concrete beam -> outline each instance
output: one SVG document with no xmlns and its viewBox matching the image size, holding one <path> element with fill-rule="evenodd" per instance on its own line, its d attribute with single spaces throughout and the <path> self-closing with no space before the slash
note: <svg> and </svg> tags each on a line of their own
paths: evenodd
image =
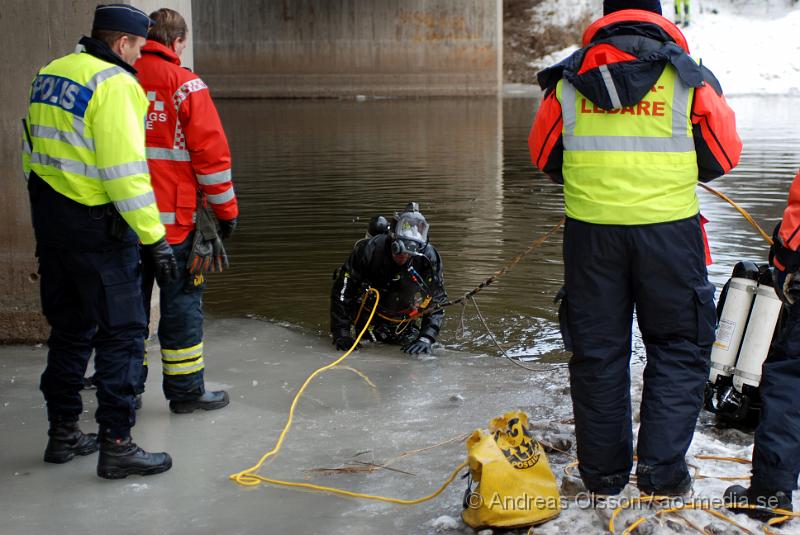
<svg viewBox="0 0 800 535">
<path fill-rule="evenodd" d="M 498 95 L 502 89 L 502 6 L 500 0 L 302 0 L 287 2 L 264 0 L 194 0 L 193 5 L 196 69 L 218 97 L 316 97 L 349 95 L 438 96 L 471 95 Z"/>
</svg>

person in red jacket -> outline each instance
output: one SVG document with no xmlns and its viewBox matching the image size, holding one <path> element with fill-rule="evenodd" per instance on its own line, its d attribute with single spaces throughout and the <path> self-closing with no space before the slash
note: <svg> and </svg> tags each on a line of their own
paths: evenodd
<svg viewBox="0 0 800 535">
<path fill-rule="evenodd" d="M 204 385 L 202 293 L 205 285 L 204 276 L 190 273 L 187 264 L 192 248 L 199 202 L 213 210 L 219 223 L 219 236 L 224 239 L 229 238 L 237 224 L 238 206 L 232 183 L 230 150 L 221 122 L 206 85 L 198 76 L 181 66 L 180 56 L 186 45 L 188 30 L 185 20 L 178 12 L 164 8 L 150 14 L 154 21 L 140 59 L 136 62 L 137 76 L 150 101 L 146 124 L 146 147 L 149 168 L 162 223 L 166 226 L 166 238 L 174 249 L 181 275 L 179 279 L 160 288 L 161 317 L 158 328 L 163 370 L 163 389 L 172 412 L 188 413 L 198 409 L 211 410 L 226 406 L 230 399 L 225 391 L 206 391 Z M 145 298 L 148 311 L 153 280 L 145 266 Z M 148 369 L 145 365 L 138 392 L 143 392 Z"/>
<path fill-rule="evenodd" d="M 783 515 L 772 510 L 792 510 L 792 492 L 796 490 L 800 471 L 800 412 L 797 401 L 797 393 L 800 389 L 800 272 L 800 173 L 798 171 L 790 187 L 788 202 L 781 221 L 775 228 L 769 258 L 772 266 L 776 291 L 786 305 L 786 318 L 781 331 L 762 367 L 762 377 L 759 389 L 762 405 L 761 420 L 755 432 L 752 459 L 752 477 L 748 488 L 738 485 L 731 486 L 725 492 L 725 504 L 731 510 L 764 521 Z"/>
</svg>

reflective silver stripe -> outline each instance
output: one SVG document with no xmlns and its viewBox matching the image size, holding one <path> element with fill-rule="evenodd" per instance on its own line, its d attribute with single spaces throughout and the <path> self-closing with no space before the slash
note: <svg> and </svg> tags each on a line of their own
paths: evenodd
<svg viewBox="0 0 800 535">
<path fill-rule="evenodd" d="M 100 175 L 97 168 L 93 166 L 87 165 L 82 162 L 69 159 L 63 159 L 55 158 L 45 154 L 35 152 L 31 154 L 31 163 L 53 167 L 63 171 L 84 176 L 90 178 L 99 179 Z"/>
<path fill-rule="evenodd" d="M 574 134 L 577 120 L 575 107 L 577 102 L 577 91 L 574 86 L 565 79 L 562 82 L 562 115 L 564 132 L 565 138 Z"/>
<path fill-rule="evenodd" d="M 630 136 L 568 136 L 564 135 L 564 147 L 568 150 L 591 151 L 616 151 L 639 152 L 686 152 L 694 150 L 694 142 L 692 138 L 684 137 L 673 137 L 665 138 Z"/>
<path fill-rule="evenodd" d="M 118 74 L 123 73 L 128 73 L 122 67 L 114 66 L 107 69 L 105 69 L 97 73 L 87 82 L 86 87 L 94 92 L 99 84 L 108 79 Z"/>
<path fill-rule="evenodd" d="M 128 199 L 113 202 L 118 211 L 122 213 L 135 210 L 155 203 L 155 197 L 153 191 L 148 192 Z"/>
<path fill-rule="evenodd" d="M 687 137 L 688 119 L 686 112 L 688 107 L 690 92 L 690 88 L 682 83 L 679 77 L 676 76 L 672 104 L 672 133 L 673 137 Z M 692 150 L 694 146 L 692 141 Z"/>
<path fill-rule="evenodd" d="M 146 155 L 148 159 L 178 161 L 191 161 L 191 159 L 189 151 L 180 149 L 154 148 L 147 147 L 146 150 Z"/>
<path fill-rule="evenodd" d="M 207 195 L 208 201 L 212 204 L 222 204 L 231 200 L 234 199 L 235 195 L 232 185 L 229 189 L 222 193 L 213 195 Z"/>
<path fill-rule="evenodd" d="M 749 379 L 756 382 L 756 383 L 760 383 L 761 377 L 760 373 L 758 375 L 742 371 L 742 370 L 737 369 L 734 371 L 734 375 L 741 377 L 745 379 Z"/>
<path fill-rule="evenodd" d="M 94 143 L 92 139 L 85 138 L 81 135 L 75 132 L 69 132 L 50 127 L 38 125 L 31 125 L 31 136 L 36 137 L 57 140 L 74 146 L 78 146 L 86 148 L 94 152 Z"/>
<path fill-rule="evenodd" d="M 230 182 L 232 178 L 230 169 L 219 172 L 205 175 L 196 175 L 199 183 L 203 185 L 210 185 L 221 184 L 225 183 Z"/>
<path fill-rule="evenodd" d="M 101 178 L 105 180 L 111 180 L 139 174 L 147 174 L 149 171 L 146 161 L 135 161 L 99 169 Z"/>
<path fill-rule="evenodd" d="M 142 173 L 148 173 L 147 163 L 143 161 L 128 163 L 101 169 L 78 161 L 64 158 L 57 158 L 41 153 L 36 152 L 31 154 L 31 163 L 53 167 L 66 172 L 82 175 L 90 178 L 97 179 L 110 180 L 129 176 Z"/>
<path fill-rule="evenodd" d="M 622 108 L 622 105 L 612 77 L 607 65 L 601 65 L 599 69 L 602 75 L 604 83 L 608 93 L 611 100 L 613 109 L 618 109 Z"/>
<path fill-rule="evenodd" d="M 176 224 L 176 212 L 160 212 L 160 220 L 162 224 Z M 192 212 L 192 222 L 196 222 L 196 212 Z"/>
<path fill-rule="evenodd" d="M 566 79 L 562 80 L 562 96 L 563 142 L 565 150 L 584 151 L 614 151 L 637 152 L 689 152 L 695 149 L 693 138 L 688 136 L 688 121 L 686 110 L 688 106 L 691 88 L 684 85 L 680 80 L 676 78 L 672 103 L 672 137 L 634 136 L 575 136 L 577 118 L 576 107 L 578 103 L 577 90 Z"/>
<path fill-rule="evenodd" d="M 31 149 L 28 143 L 27 138 L 23 133 L 22 145 L 22 149 L 23 153 L 30 155 L 31 153 Z"/>
</svg>

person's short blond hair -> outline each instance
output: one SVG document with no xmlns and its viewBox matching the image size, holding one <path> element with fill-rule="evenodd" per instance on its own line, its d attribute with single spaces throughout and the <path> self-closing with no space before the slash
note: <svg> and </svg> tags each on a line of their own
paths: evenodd
<svg viewBox="0 0 800 535">
<path fill-rule="evenodd" d="M 153 12 L 149 16 L 155 23 L 149 30 L 147 39 L 161 43 L 166 46 L 171 46 L 174 41 L 179 38 L 185 38 L 188 32 L 188 27 L 185 20 L 181 14 L 176 11 L 166 8 L 162 8 Z"/>
</svg>

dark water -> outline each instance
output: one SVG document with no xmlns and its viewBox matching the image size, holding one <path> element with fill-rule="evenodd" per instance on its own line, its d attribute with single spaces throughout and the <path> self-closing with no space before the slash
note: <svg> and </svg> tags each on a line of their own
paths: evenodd
<svg viewBox="0 0 800 535">
<path fill-rule="evenodd" d="M 374 100 L 364 101 L 252 100 L 218 102 L 233 151 L 235 182 L 241 208 L 240 227 L 228 246 L 232 267 L 228 273 L 211 276 L 206 299 L 207 312 L 218 317 L 253 315 L 300 326 L 314 332 L 327 333 L 331 272 L 346 259 L 353 243 L 364 235 L 369 218 L 378 214 L 390 215 L 414 199 L 431 224 L 430 237 L 443 258 L 449 296 L 462 296 L 558 222 L 562 214 L 561 188 L 532 169 L 527 150 L 527 137 L 537 102 L 525 99 L 455 99 L 451 100 Z M 732 98 L 745 148 L 741 164 L 732 174 L 710 183 L 746 208 L 769 233 L 782 212 L 790 182 L 800 162 L 800 115 L 798 98 Z M 561 231 L 478 297 L 480 309 L 503 345 L 513 353 L 562 360 L 553 296 L 562 283 Z M 709 269 L 712 280 L 720 287 L 738 259 L 765 260 L 767 245 L 731 206 L 700 190 L 702 213 L 711 221 L 707 227 L 714 263 Z M 450 307 L 441 340 L 449 346 L 496 352 L 471 306 L 466 309 L 464 337 L 459 335 L 461 307 Z"/>
</svg>

